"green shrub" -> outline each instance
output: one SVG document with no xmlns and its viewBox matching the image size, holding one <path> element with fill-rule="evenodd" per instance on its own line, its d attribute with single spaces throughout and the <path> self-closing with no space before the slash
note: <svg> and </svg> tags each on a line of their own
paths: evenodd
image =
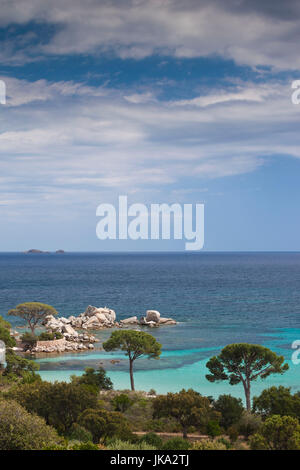
<svg viewBox="0 0 300 470">
<path fill-rule="evenodd" d="M 232 442 L 236 442 L 239 436 L 239 434 L 237 426 L 232 426 L 228 428 L 227 433 L 231 441 Z"/>
<path fill-rule="evenodd" d="M 123 413 L 132 406 L 134 402 L 129 397 L 127 394 L 118 394 L 120 395 L 116 395 L 112 400 L 112 405 L 115 411 L 118 411 Z"/>
<path fill-rule="evenodd" d="M 60 444 L 48 444 L 44 446 L 42 450 L 47 451 L 60 451 L 69 450 L 67 441 L 66 443 Z"/>
<path fill-rule="evenodd" d="M 273 415 L 262 424 L 259 432 L 252 436 L 250 440 L 250 446 L 252 450 L 300 450 L 300 426 L 299 421 L 295 418 L 288 416 Z"/>
<path fill-rule="evenodd" d="M 58 332 L 52 332 L 54 333 L 47 332 L 43 332 L 38 336 L 38 340 L 41 341 L 49 341 L 63 339 L 64 337 L 62 333 Z"/>
<path fill-rule="evenodd" d="M 90 368 L 86 368 L 84 374 L 79 377 L 75 376 L 71 376 L 71 380 L 73 384 L 84 385 L 88 387 L 88 389 L 93 390 L 97 393 L 100 390 L 113 390 L 113 384 L 109 377 L 107 377 L 106 372 L 102 367 L 97 370 Z"/>
<path fill-rule="evenodd" d="M 226 394 L 218 396 L 220 397 L 217 400 L 213 402 L 214 409 L 221 413 L 220 425 L 226 429 L 235 424 L 241 419 L 244 409 L 243 405 L 242 400 L 231 396 L 232 395 L 224 395 Z"/>
<path fill-rule="evenodd" d="M 70 450 L 99 450 L 97 445 L 90 441 L 91 442 L 80 442 L 72 445 Z"/>
<path fill-rule="evenodd" d="M 145 424 L 145 430 L 148 430 L 152 432 L 164 432 L 165 430 L 165 424 L 164 420 L 160 419 L 149 419 Z"/>
<path fill-rule="evenodd" d="M 52 427 L 46 425 L 45 420 L 35 415 L 32 415 L 16 402 L 9 400 L 0 400 L 0 450 L 41 450 L 47 445 L 59 445 L 62 441 Z"/>
<path fill-rule="evenodd" d="M 291 390 L 292 389 L 281 386 L 277 387 L 274 386 L 264 390 L 258 397 L 253 397 L 253 410 L 258 413 L 264 418 L 274 415 L 289 416 L 296 417 L 300 417 L 300 396 L 297 394 L 292 395 Z"/>
<path fill-rule="evenodd" d="M 16 401 L 30 412 L 35 413 L 45 419 L 46 423 L 56 428 L 59 433 L 64 435 L 68 435 L 73 424 L 77 422 L 79 417 L 85 409 L 97 407 L 97 396 L 93 393 L 88 392 L 83 387 L 71 383 L 59 382 L 51 383 L 43 381 L 30 384 L 18 385 L 12 388 L 5 396 Z"/>
<path fill-rule="evenodd" d="M 220 414 L 212 408 L 208 399 L 192 389 L 186 390 L 184 389 L 177 393 L 169 393 L 166 395 L 160 395 L 153 400 L 153 418 L 173 418 L 181 428 L 183 436 L 186 439 L 188 430 L 192 425 L 198 429 L 205 429 L 207 424 L 211 421 L 218 421 Z"/>
<path fill-rule="evenodd" d="M 123 441 L 117 439 L 110 442 L 107 447 L 108 450 L 156 450 L 156 448 L 144 442 L 137 443 L 135 444 L 127 441 Z"/>
<path fill-rule="evenodd" d="M 218 422 L 214 421 L 209 421 L 207 425 L 207 431 L 206 431 L 209 436 L 213 438 L 214 437 L 221 435 L 223 431 Z"/>
<path fill-rule="evenodd" d="M 33 348 L 38 340 L 38 337 L 35 335 L 29 332 L 26 332 L 21 335 L 21 340 L 25 345 L 25 349 L 28 348 Z"/>
<path fill-rule="evenodd" d="M 43 448 L 43 450 L 50 451 L 48 450 L 53 451 L 78 450 L 99 450 L 100 446 L 99 447 L 91 442 L 68 441 L 70 442 L 65 441 L 63 444 L 57 445 L 48 445 Z"/>
<path fill-rule="evenodd" d="M 222 444 L 225 445 L 226 449 L 228 450 L 232 448 L 233 447 L 232 442 L 231 442 L 227 439 L 223 437 L 221 437 L 217 439 L 217 442 Z"/>
<path fill-rule="evenodd" d="M 187 450 L 190 448 L 190 444 L 189 441 L 180 437 L 175 437 L 166 441 L 163 445 L 161 450 Z"/>
<path fill-rule="evenodd" d="M 73 424 L 70 431 L 69 438 L 73 440 L 76 440 L 82 442 L 91 442 L 93 439 L 92 433 L 81 426 L 77 423 L 73 423 Z"/>
<path fill-rule="evenodd" d="M 40 381 L 40 376 L 36 372 L 39 368 L 39 364 L 36 363 L 18 355 L 12 350 L 6 350 L 6 360 L 7 364 L 3 374 L 9 380 L 13 382 L 20 382 L 20 379 L 27 383 L 33 382 Z"/>
<path fill-rule="evenodd" d="M 253 434 L 257 432 L 262 424 L 262 420 L 260 416 L 253 414 L 250 413 L 245 411 L 242 416 L 238 424 L 238 429 L 240 434 L 241 434 L 247 439 Z"/>
<path fill-rule="evenodd" d="M 131 432 L 128 422 L 122 414 L 118 412 L 112 412 L 100 409 L 87 409 L 79 416 L 78 423 L 92 434 L 94 443 L 98 443 L 101 439 L 105 441 L 109 438 L 114 437 L 126 440 L 131 440 L 131 438 L 135 437 Z"/>
<path fill-rule="evenodd" d="M 145 442 L 150 445 L 154 447 L 159 450 L 162 449 L 163 445 L 163 441 L 162 441 L 161 437 L 156 434 L 152 432 L 145 434 L 141 439 L 142 442 Z"/>
<path fill-rule="evenodd" d="M 193 443 L 191 450 L 227 450 L 227 448 L 225 444 L 219 441 L 217 441 L 205 439 L 205 440 L 198 441 Z"/>
</svg>

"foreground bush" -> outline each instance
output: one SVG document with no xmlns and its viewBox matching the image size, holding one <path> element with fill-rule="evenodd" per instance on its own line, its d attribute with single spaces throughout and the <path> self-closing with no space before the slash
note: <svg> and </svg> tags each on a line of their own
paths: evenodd
<svg viewBox="0 0 300 470">
<path fill-rule="evenodd" d="M 117 440 L 113 440 L 107 447 L 108 450 L 156 450 L 156 448 L 155 447 L 150 445 L 145 442 L 133 443 L 127 441 Z"/>
<path fill-rule="evenodd" d="M 0 400 L 0 450 L 41 450 L 47 445 L 59 445 L 61 440 L 54 429 L 46 425 L 45 420 L 35 415 L 32 415 L 16 402 L 7 400 Z"/>
<path fill-rule="evenodd" d="M 87 409 L 79 416 L 78 423 L 84 428 L 92 434 L 94 443 L 97 443 L 101 440 L 106 440 L 111 437 L 116 437 L 122 439 L 130 440 L 133 436 L 130 430 L 129 425 L 125 417 L 120 412 L 112 412 L 101 409 Z"/>
<path fill-rule="evenodd" d="M 10 323 L 6 321 L 0 316 L 0 340 L 4 342 L 7 348 L 6 355 L 6 365 L 5 369 L 1 364 L 0 369 L 2 373 L 0 376 L 0 388 L 2 384 L 5 387 L 7 385 L 14 382 L 25 382 L 27 383 L 36 381 L 41 380 L 39 375 L 35 371 L 39 369 L 39 365 L 35 363 L 17 355 L 13 350 L 8 348 L 12 348 L 17 345 L 15 339 L 11 336 L 10 331 L 11 327 Z"/>
<path fill-rule="evenodd" d="M 99 450 L 98 446 L 91 442 L 79 442 L 71 445 L 70 450 Z"/>
<path fill-rule="evenodd" d="M 43 450 L 50 451 L 81 450 L 100 450 L 100 446 L 98 446 L 91 442 L 91 441 L 87 442 L 73 441 L 69 441 L 71 442 L 66 442 L 62 444 L 58 445 L 49 445 L 43 448 Z"/>
<path fill-rule="evenodd" d="M 93 438 L 92 433 L 87 430 L 83 427 L 76 423 L 74 423 L 71 428 L 70 432 L 69 437 L 71 440 L 76 440 L 82 442 L 92 442 Z"/>
<path fill-rule="evenodd" d="M 190 444 L 189 441 L 180 437 L 175 437 L 168 440 L 163 444 L 162 449 L 163 450 L 187 450 L 190 448 Z"/>
<path fill-rule="evenodd" d="M 153 402 L 153 418 L 155 419 L 165 417 L 175 419 L 182 430 L 183 438 L 187 438 L 188 429 L 192 426 L 198 429 L 206 430 L 207 426 L 210 421 L 218 421 L 219 413 L 212 409 L 209 399 L 200 395 L 199 393 L 191 389 L 186 391 L 184 389 L 177 393 L 169 393 L 166 395 L 159 395 Z"/>
<path fill-rule="evenodd" d="M 127 394 L 118 394 L 120 395 L 116 395 L 112 400 L 112 405 L 115 411 L 118 411 L 123 413 L 132 406 L 134 402 L 129 397 Z"/>
<path fill-rule="evenodd" d="M 238 426 L 238 430 L 240 434 L 241 434 L 247 439 L 252 435 L 257 432 L 258 432 L 261 426 L 262 422 L 262 420 L 260 416 L 245 411 L 242 416 L 237 426 Z"/>
<path fill-rule="evenodd" d="M 72 383 L 78 385 L 84 385 L 89 389 L 97 393 L 101 390 L 113 390 L 113 384 L 109 377 L 107 377 L 106 372 L 102 367 L 97 370 L 93 368 L 86 368 L 84 374 L 79 377 L 75 376 L 71 376 Z"/>
<path fill-rule="evenodd" d="M 223 433 L 223 429 L 220 426 L 218 422 L 214 421 L 210 421 L 207 425 L 207 435 L 213 438 L 214 437 L 219 436 Z"/>
<path fill-rule="evenodd" d="M 163 441 L 160 436 L 152 432 L 145 434 L 141 439 L 142 442 L 145 442 L 150 445 L 155 447 L 155 448 L 159 450 L 162 449 L 163 445 Z"/>
<path fill-rule="evenodd" d="M 21 340 L 24 344 L 25 346 L 25 350 L 28 349 L 32 349 L 36 344 L 38 340 L 38 338 L 35 334 L 28 332 L 26 332 L 21 335 Z"/>
<path fill-rule="evenodd" d="M 242 400 L 228 395 L 224 394 L 219 396 L 219 397 L 213 404 L 215 410 L 221 413 L 220 425 L 226 429 L 227 429 L 236 424 L 241 418 L 244 411 Z"/>
<path fill-rule="evenodd" d="M 258 397 L 254 397 L 253 402 L 253 410 L 258 413 L 264 418 L 274 415 L 289 416 L 296 417 L 300 417 L 300 398 L 299 394 L 292 395 L 290 387 L 288 388 L 281 386 L 277 387 L 273 386 L 263 391 Z"/>
<path fill-rule="evenodd" d="M 46 423 L 54 427 L 61 434 L 67 435 L 72 427 L 73 423 L 77 422 L 79 416 L 86 408 L 97 408 L 97 395 L 88 391 L 83 387 L 79 385 L 62 382 L 51 383 L 47 382 L 36 382 L 32 384 L 19 385 L 10 390 L 6 396 L 16 401 L 30 412 L 35 413 L 45 419 Z"/>
<path fill-rule="evenodd" d="M 229 437 L 231 442 L 233 443 L 237 441 L 239 436 L 239 431 L 237 426 L 230 426 L 232 427 L 228 428 L 227 433 Z"/>
<path fill-rule="evenodd" d="M 262 425 L 258 433 L 251 437 L 250 442 L 250 446 L 252 450 L 300 450 L 300 427 L 298 419 L 287 416 L 274 415 L 266 420 Z"/>
<path fill-rule="evenodd" d="M 194 442 L 191 448 L 191 450 L 227 450 L 227 447 L 223 442 L 206 439 L 200 441 Z"/>
</svg>

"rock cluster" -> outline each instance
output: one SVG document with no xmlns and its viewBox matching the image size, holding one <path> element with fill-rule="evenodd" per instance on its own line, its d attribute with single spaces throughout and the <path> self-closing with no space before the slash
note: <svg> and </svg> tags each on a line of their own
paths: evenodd
<svg viewBox="0 0 300 470">
<path fill-rule="evenodd" d="M 77 317 L 71 315 L 69 318 L 63 317 L 55 317 L 51 315 L 47 316 L 43 324 L 48 332 L 58 332 L 63 335 L 63 339 L 48 341 L 38 341 L 36 345 L 31 351 L 32 354 L 39 353 L 58 353 L 94 349 L 93 343 L 97 341 L 96 337 L 85 332 L 79 332 L 75 329 L 84 330 L 96 330 L 117 327 L 121 328 L 132 325 L 138 325 L 150 327 L 157 327 L 161 325 L 175 325 L 177 322 L 171 318 L 162 318 L 159 312 L 154 310 L 148 310 L 145 315 L 139 319 L 136 315 L 120 321 L 119 324 L 116 320 L 116 315 L 115 311 L 106 307 L 102 308 L 98 308 L 93 306 L 88 306 L 86 310 Z"/>
<path fill-rule="evenodd" d="M 55 353 L 70 352 L 86 350 L 90 349 L 94 349 L 94 345 L 91 343 L 85 344 L 82 342 L 67 341 L 66 339 L 58 339 L 60 340 L 46 341 L 38 341 L 35 347 L 31 349 L 31 354 L 40 353 Z"/>
<path fill-rule="evenodd" d="M 171 318 L 165 318 L 161 317 L 159 312 L 154 310 L 148 310 L 144 316 L 139 319 L 136 315 L 117 322 L 115 311 L 106 307 L 102 308 L 98 308 L 93 306 L 88 306 L 86 310 L 77 317 L 71 315 L 69 318 L 61 317 L 58 318 L 51 315 L 47 316 L 44 322 L 45 328 L 49 331 L 62 333 L 67 341 L 74 342 L 79 342 L 86 341 L 93 342 L 97 340 L 93 337 L 78 333 L 75 329 L 86 330 L 96 330 L 117 327 L 121 327 L 133 325 L 138 325 L 152 327 L 156 327 L 162 325 L 175 325 L 177 322 Z"/>
<path fill-rule="evenodd" d="M 135 317 L 131 317 L 120 321 L 120 326 L 133 324 L 151 327 L 157 327 L 161 325 L 175 325 L 177 322 L 171 318 L 165 318 L 161 317 L 159 312 L 154 310 L 148 310 L 146 313 L 146 317 L 141 317 L 139 321 L 135 315 Z"/>
<path fill-rule="evenodd" d="M 45 320 L 44 325 L 47 330 L 58 332 L 72 336 L 79 335 L 74 328 L 86 330 L 88 329 L 95 330 L 104 328 L 108 328 L 114 326 L 116 315 L 114 311 L 108 308 L 99 308 L 91 306 L 88 306 L 84 313 L 81 313 L 78 317 L 72 316 L 68 318 L 62 317 L 57 318 L 51 315 L 47 316 Z"/>
</svg>

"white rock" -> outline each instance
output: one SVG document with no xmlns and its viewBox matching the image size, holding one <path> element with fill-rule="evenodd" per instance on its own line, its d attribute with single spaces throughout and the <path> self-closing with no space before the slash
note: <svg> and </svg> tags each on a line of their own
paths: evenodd
<svg viewBox="0 0 300 470">
<path fill-rule="evenodd" d="M 82 318 L 79 318 L 78 316 L 78 318 L 72 321 L 72 326 L 74 327 L 81 328 L 82 326 Z"/>
<path fill-rule="evenodd" d="M 62 333 L 62 326 L 64 325 L 59 322 L 53 321 L 51 321 L 45 325 L 46 329 L 49 330 Z"/>
<path fill-rule="evenodd" d="M 96 312 L 95 317 L 97 317 L 100 323 L 108 323 L 108 320 L 105 314 L 101 313 L 97 313 Z"/>
<path fill-rule="evenodd" d="M 160 324 L 177 324 L 177 322 L 171 318 L 165 318 L 161 317 L 159 321 Z"/>
<path fill-rule="evenodd" d="M 97 307 L 96 307 L 89 305 L 86 309 L 84 313 L 83 312 L 83 316 L 91 317 L 95 315 L 96 311 L 98 310 Z"/>
<path fill-rule="evenodd" d="M 62 326 L 62 331 L 63 333 L 67 333 L 69 335 L 76 336 L 77 338 L 78 334 L 75 330 L 74 330 L 72 326 L 68 324 L 66 324 Z"/>
<path fill-rule="evenodd" d="M 84 323 L 83 327 L 84 326 L 88 328 L 99 328 L 102 324 L 99 320 L 95 314 L 94 316 L 90 317 L 88 321 Z"/>
<path fill-rule="evenodd" d="M 153 326 L 158 326 L 159 324 L 159 323 L 152 321 L 147 321 L 145 317 L 142 317 L 140 320 L 140 325 L 148 326 L 152 327 Z"/>
<path fill-rule="evenodd" d="M 105 316 L 108 321 L 112 323 L 116 320 L 116 316 L 115 311 L 106 307 L 104 308 L 99 308 L 92 306 L 88 306 L 86 310 L 83 315 L 83 316 L 92 317 L 96 315 L 97 314 L 101 314 Z"/>
<path fill-rule="evenodd" d="M 134 317 L 130 317 L 120 321 L 120 324 L 138 324 L 138 320 L 137 316 L 132 316 Z"/>
<path fill-rule="evenodd" d="M 148 310 L 146 313 L 146 321 L 148 322 L 152 321 L 158 323 L 159 323 L 160 317 L 160 313 L 158 311 L 152 310 Z"/>
</svg>

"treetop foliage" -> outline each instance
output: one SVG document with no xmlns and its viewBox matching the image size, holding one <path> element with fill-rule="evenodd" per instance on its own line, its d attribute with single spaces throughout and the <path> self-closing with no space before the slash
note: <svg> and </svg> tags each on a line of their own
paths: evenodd
<svg viewBox="0 0 300 470">
<path fill-rule="evenodd" d="M 271 373 L 284 373 L 288 368 L 288 364 L 284 364 L 284 357 L 278 355 L 269 349 L 260 345 L 244 343 L 238 343 L 229 345 L 222 349 L 221 353 L 217 356 L 215 356 L 208 361 L 207 366 L 211 373 L 206 375 L 207 380 L 211 382 L 222 380 L 228 380 L 231 385 L 239 384 L 244 377 L 248 378 L 251 382 L 259 377 L 263 379 L 267 378 Z"/>
<path fill-rule="evenodd" d="M 139 331 L 131 330 L 126 330 L 124 331 L 114 331 L 109 339 L 103 344 L 103 348 L 107 351 L 120 350 L 124 351 L 127 356 L 133 361 L 138 358 L 144 355 L 149 358 L 153 358 L 158 359 L 161 353 L 161 344 L 157 342 L 155 338 L 151 335 L 147 333 Z"/>
</svg>

